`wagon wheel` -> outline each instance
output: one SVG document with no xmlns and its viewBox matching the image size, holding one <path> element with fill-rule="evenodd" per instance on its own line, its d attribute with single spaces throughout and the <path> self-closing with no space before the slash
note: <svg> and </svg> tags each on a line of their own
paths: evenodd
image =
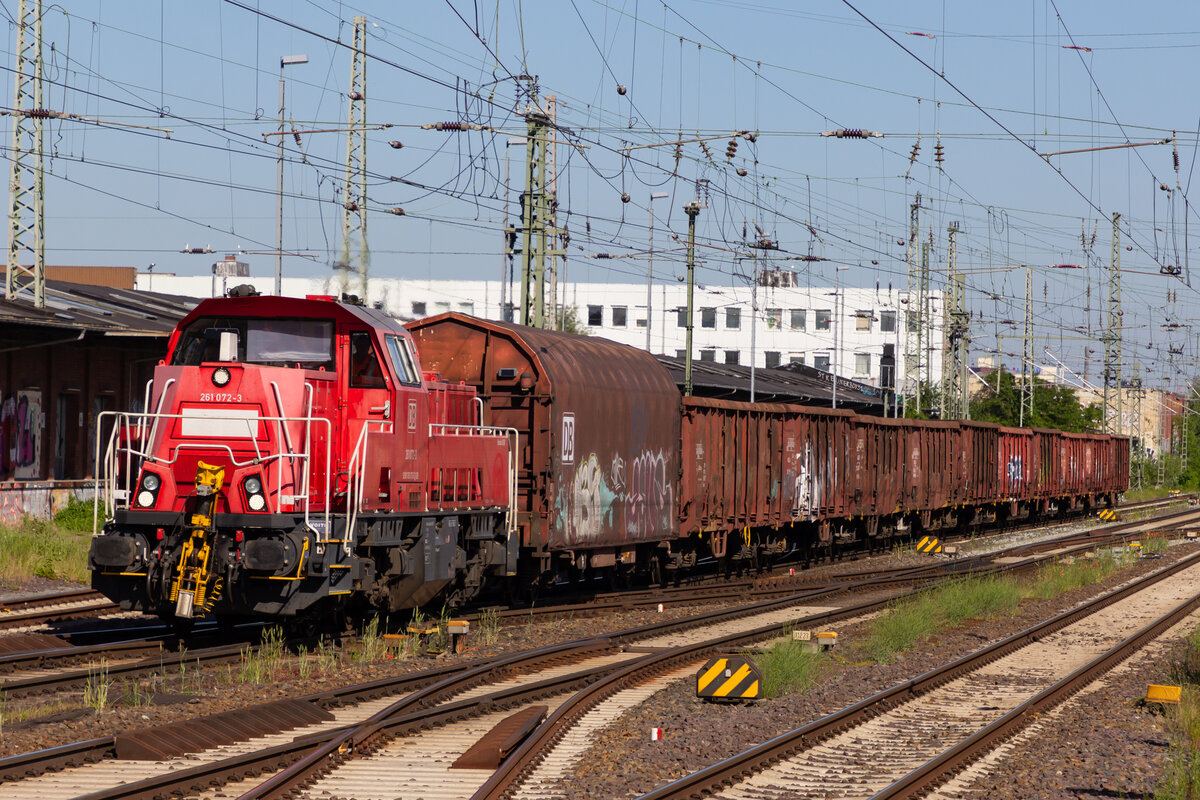
<svg viewBox="0 0 1200 800">
<path fill-rule="evenodd" d="M 665 588 L 667 582 L 662 555 L 656 554 L 651 557 L 649 565 L 651 585 L 660 588 Z"/>
</svg>

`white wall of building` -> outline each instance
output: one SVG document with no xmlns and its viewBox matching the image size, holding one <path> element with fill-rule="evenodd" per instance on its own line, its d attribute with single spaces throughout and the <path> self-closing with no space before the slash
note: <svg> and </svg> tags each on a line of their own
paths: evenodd
<svg viewBox="0 0 1200 800">
<path fill-rule="evenodd" d="M 906 296 L 905 292 L 847 287 L 758 287 L 756 299 L 750 286 L 705 286 L 694 289 L 694 358 L 766 368 L 795 361 L 836 371 L 839 376 L 878 385 L 884 344 L 894 344 L 897 361 L 897 380 L 903 382 L 904 368 Z M 402 321 L 454 311 L 491 319 L 505 319 L 504 304 L 510 302 L 507 288 L 497 281 L 407 280 L 372 278 L 368 301 Z M 645 349 L 647 329 L 647 294 L 645 284 L 585 283 L 568 282 L 560 287 L 560 297 L 590 334 Z M 654 285 L 649 323 L 652 352 L 683 356 L 687 334 L 679 312 L 687 306 L 686 285 Z M 157 292 L 203 297 L 214 294 L 214 279 L 209 276 L 191 276 L 153 275 L 151 287 Z M 942 357 L 942 292 L 930 292 L 931 341 L 926 343 L 933 382 L 940 381 Z M 284 295 L 337 294 L 337 278 L 322 279 L 284 278 Z M 227 288 L 249 282 L 265 293 L 273 289 L 273 277 L 227 278 Z M 147 288 L 147 274 L 138 277 L 138 288 Z M 223 293 L 222 278 L 216 278 L 215 294 Z"/>
</svg>

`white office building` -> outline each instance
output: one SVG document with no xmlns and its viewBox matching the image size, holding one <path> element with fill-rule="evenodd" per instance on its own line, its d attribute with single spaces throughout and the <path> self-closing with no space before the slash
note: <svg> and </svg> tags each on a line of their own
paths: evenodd
<svg viewBox="0 0 1200 800">
<path fill-rule="evenodd" d="M 798 362 L 870 385 L 880 385 L 880 361 L 887 354 L 895 357 L 897 382 L 903 384 L 905 372 L 907 293 L 895 290 L 851 287 L 797 287 L 790 271 L 762 273 L 756 292 L 751 286 L 697 286 L 694 290 L 693 357 L 699 360 L 769 368 Z M 651 289 L 649 315 L 645 283 L 565 283 L 559 285 L 560 313 L 566 308 L 586 332 L 630 345 L 662 354 L 683 357 L 686 350 L 687 287 L 682 284 L 657 284 Z M 367 302 L 404 321 L 453 311 L 496 320 L 512 319 L 514 305 L 519 305 L 519 286 L 511 290 L 497 281 L 372 279 Z M 943 314 L 942 292 L 929 292 L 927 337 L 920 343 L 927 356 L 927 373 L 935 383 L 941 379 Z M 222 279 L 155 274 L 152 285 L 153 291 L 199 297 L 223 293 Z M 284 278 L 284 295 L 336 294 L 337 279 Z M 273 277 L 228 278 L 228 286 L 249 282 L 262 292 L 271 292 Z M 139 275 L 139 288 L 146 288 L 147 274 Z"/>
</svg>

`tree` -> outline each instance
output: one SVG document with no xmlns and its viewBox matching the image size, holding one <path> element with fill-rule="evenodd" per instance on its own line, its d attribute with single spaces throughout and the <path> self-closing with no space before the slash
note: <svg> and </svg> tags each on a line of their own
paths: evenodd
<svg viewBox="0 0 1200 800">
<path fill-rule="evenodd" d="M 564 308 L 561 321 L 561 326 L 557 326 L 560 330 L 581 335 L 590 335 L 587 327 L 580 322 L 578 306 L 569 306 Z"/>
<path fill-rule="evenodd" d="M 1032 415 L 1024 421 L 1025 427 L 1042 427 L 1074 432 L 1096 430 L 1102 427 L 1102 411 L 1097 404 L 1082 405 L 1073 390 L 1067 386 L 1053 384 L 1034 378 Z M 985 381 L 985 386 L 976 393 L 971 402 L 970 415 L 972 420 L 992 422 L 1008 426 L 1020 425 L 1020 388 L 1014 375 L 1006 370 L 995 370 Z"/>
</svg>

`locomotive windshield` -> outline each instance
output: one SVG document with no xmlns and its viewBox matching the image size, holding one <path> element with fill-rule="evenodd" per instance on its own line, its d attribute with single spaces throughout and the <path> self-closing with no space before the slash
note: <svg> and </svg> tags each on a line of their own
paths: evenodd
<svg viewBox="0 0 1200 800">
<path fill-rule="evenodd" d="M 219 359 L 218 349 L 221 332 L 233 332 L 237 334 L 238 348 L 237 361 L 264 365 L 333 369 L 333 321 L 313 319 L 211 318 L 197 318 L 183 331 L 170 363 L 179 366 L 194 366 Z"/>
</svg>

